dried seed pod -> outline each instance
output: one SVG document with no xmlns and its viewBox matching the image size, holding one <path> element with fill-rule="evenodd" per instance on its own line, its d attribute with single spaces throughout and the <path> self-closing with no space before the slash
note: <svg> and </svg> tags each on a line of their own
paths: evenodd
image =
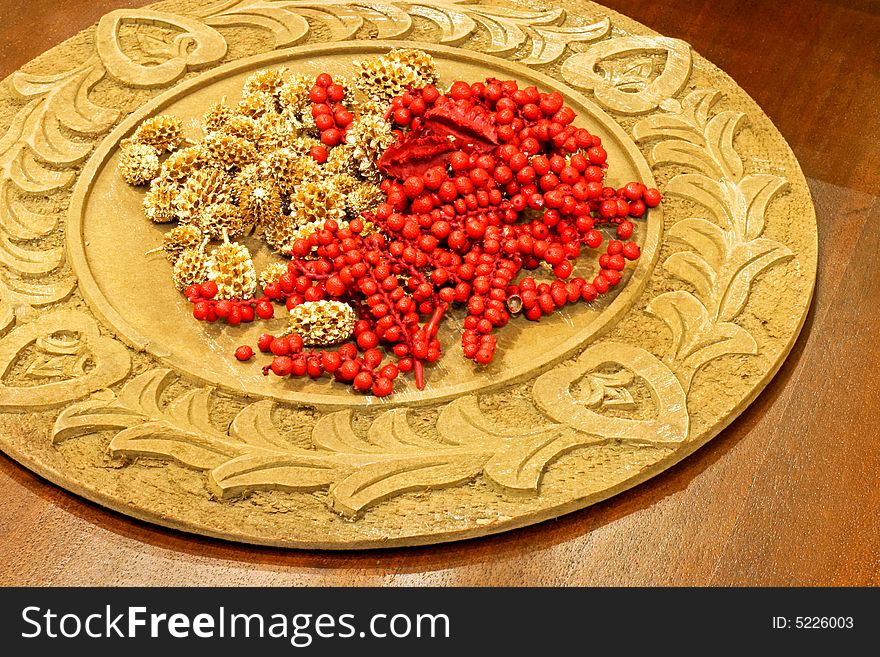
<svg viewBox="0 0 880 657">
<path fill-rule="evenodd" d="M 289 193 L 291 186 L 295 184 L 301 176 L 297 173 L 299 156 L 292 150 L 288 148 L 278 148 L 272 152 L 259 163 L 259 173 L 261 178 L 267 177 L 274 181 L 284 195 Z"/>
<path fill-rule="evenodd" d="M 436 82 L 437 76 L 433 58 L 425 52 L 412 49 L 395 49 L 378 58 L 354 62 L 357 73 L 355 84 L 360 91 L 372 101 L 380 103 L 386 103 L 396 96 L 401 94 L 410 87 L 418 88 Z"/>
<path fill-rule="evenodd" d="M 264 92 L 258 92 L 245 96 L 238 104 L 238 113 L 257 119 L 268 113 L 277 113 L 277 107 L 275 99 L 272 95 Z"/>
<path fill-rule="evenodd" d="M 318 181 L 327 175 L 324 168 L 320 165 L 309 155 L 305 155 L 297 158 L 293 166 L 293 178 L 287 182 L 289 186 L 294 186 L 303 182 L 310 181 Z"/>
<path fill-rule="evenodd" d="M 242 168 L 256 159 L 258 155 L 255 145 L 246 139 L 222 132 L 215 132 L 207 135 L 203 143 L 203 147 L 207 155 L 208 163 L 229 170 Z"/>
<path fill-rule="evenodd" d="M 173 202 L 177 218 L 183 223 L 190 223 L 199 225 L 201 212 L 208 206 L 230 201 L 231 179 L 225 172 L 215 168 L 204 168 L 196 171 L 188 178 Z"/>
<path fill-rule="evenodd" d="M 281 194 L 278 186 L 271 178 L 267 179 L 260 178 L 256 176 L 242 182 L 239 188 L 239 207 L 247 223 L 254 225 L 258 233 L 264 232 L 270 226 L 277 222 L 282 213 L 281 204 Z"/>
<path fill-rule="evenodd" d="M 224 125 L 232 118 L 237 115 L 234 109 L 225 104 L 225 96 L 220 102 L 214 103 L 203 116 L 202 121 L 202 127 L 206 133 L 222 130 Z"/>
<path fill-rule="evenodd" d="M 256 142 L 262 153 L 269 153 L 273 150 L 286 147 L 299 136 L 299 127 L 286 115 L 266 113 L 256 121 L 259 132 Z"/>
<path fill-rule="evenodd" d="M 248 96 L 256 94 L 268 94 L 277 97 L 282 87 L 287 81 L 284 69 L 266 69 L 256 72 L 247 78 L 243 86 L 243 95 Z"/>
<path fill-rule="evenodd" d="M 298 136 L 291 141 L 287 146 L 294 154 L 301 156 L 307 156 L 314 161 L 309 155 L 312 148 L 317 145 L 321 144 L 320 140 L 307 136 Z"/>
<path fill-rule="evenodd" d="M 200 167 L 205 163 L 205 157 L 201 146 L 193 146 L 181 149 L 171 154 L 164 162 L 161 167 L 159 175 L 164 179 L 180 183 L 184 181 L 191 173 Z"/>
<path fill-rule="evenodd" d="M 121 145 L 118 169 L 124 180 L 131 185 L 144 185 L 159 175 L 160 170 L 159 153 L 154 147 L 129 140 L 124 140 Z"/>
<path fill-rule="evenodd" d="M 394 143 L 395 137 L 391 130 L 391 126 L 381 115 L 367 114 L 362 114 L 348 131 L 346 135 L 346 143 L 351 149 L 351 157 L 353 166 L 362 177 L 372 182 L 378 182 L 380 176 L 376 166 L 376 162 L 387 147 Z"/>
<path fill-rule="evenodd" d="M 328 158 L 324 166 L 325 171 L 330 174 L 341 174 L 350 175 L 356 172 L 355 163 L 353 156 L 354 151 L 352 147 L 346 144 L 342 144 L 332 148 L 329 151 Z"/>
<path fill-rule="evenodd" d="M 363 183 L 353 176 L 345 173 L 331 175 L 327 180 L 327 184 L 332 186 L 344 196 L 347 196 L 352 193 L 363 184 Z"/>
<path fill-rule="evenodd" d="M 284 113 L 290 113 L 298 116 L 305 110 L 309 108 L 311 103 L 309 92 L 316 82 L 314 77 L 301 74 L 295 74 L 289 78 L 285 84 L 278 90 L 278 98 L 282 109 Z"/>
<path fill-rule="evenodd" d="M 355 309 L 344 302 L 329 300 L 305 302 L 295 307 L 290 311 L 289 320 L 288 334 L 298 334 L 306 345 L 329 345 L 344 341 L 353 334 L 357 316 Z"/>
<path fill-rule="evenodd" d="M 177 219 L 174 200 L 181 189 L 175 183 L 160 176 L 153 181 L 144 197 L 143 203 L 145 216 L 155 223 L 167 223 Z"/>
<path fill-rule="evenodd" d="M 386 196 L 377 185 L 366 183 L 361 183 L 350 192 L 346 198 L 346 208 L 351 215 L 357 216 L 364 212 L 374 210 L 380 203 L 384 202 Z"/>
<path fill-rule="evenodd" d="M 133 140 L 141 144 L 151 146 L 161 152 L 177 150 L 184 141 L 183 128 L 183 122 L 178 118 L 171 115 L 161 115 L 145 120 L 134 133 Z"/>
<path fill-rule="evenodd" d="M 263 129 L 260 121 L 258 121 L 250 117 L 241 115 L 234 115 L 228 119 L 218 131 L 223 133 L 244 139 L 255 144 L 259 142 L 261 138 Z"/>
<path fill-rule="evenodd" d="M 163 249 L 169 261 L 174 264 L 183 252 L 188 249 L 196 248 L 204 242 L 204 236 L 197 226 L 191 225 L 185 225 L 181 226 L 177 226 L 166 233 L 163 238 Z"/>
<path fill-rule="evenodd" d="M 312 221 L 303 223 L 295 217 L 283 214 L 276 223 L 268 227 L 264 235 L 266 240 L 275 251 L 283 255 L 289 255 L 294 242 L 300 239 L 307 239 L 310 235 L 324 229 L 324 221 Z M 337 222 L 340 228 L 348 227 L 348 221 L 342 220 Z M 318 247 L 313 247 L 313 252 Z"/>
<path fill-rule="evenodd" d="M 261 288 L 265 288 L 268 284 L 277 282 L 280 276 L 288 272 L 288 267 L 286 263 L 272 263 L 263 269 L 258 276 L 259 283 Z"/>
<path fill-rule="evenodd" d="M 199 219 L 199 226 L 204 235 L 213 240 L 217 240 L 226 236 L 231 238 L 245 235 L 253 225 L 237 205 L 226 202 L 209 205 L 201 212 Z"/>
<path fill-rule="evenodd" d="M 236 242 L 226 242 L 211 251 L 207 264 L 208 279 L 213 280 L 218 286 L 217 299 L 243 299 L 252 297 L 256 289 L 257 281 L 256 273 L 250 253 L 246 247 Z"/>
<path fill-rule="evenodd" d="M 177 289 L 182 292 L 190 285 L 203 283 L 208 278 L 207 257 L 204 251 L 204 244 L 183 250 L 177 258 L 173 267 L 173 280 Z"/>
<path fill-rule="evenodd" d="M 323 180 L 303 182 L 295 187 L 290 196 L 291 214 L 297 219 L 298 223 L 305 223 L 313 221 L 323 222 L 329 219 L 338 220 L 344 219 L 345 207 L 345 198 L 339 190 L 325 179 Z"/>
</svg>

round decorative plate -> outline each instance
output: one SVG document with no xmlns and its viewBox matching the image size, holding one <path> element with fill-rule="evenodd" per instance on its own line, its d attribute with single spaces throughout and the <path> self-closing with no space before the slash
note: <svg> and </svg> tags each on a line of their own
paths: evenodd
<svg viewBox="0 0 880 657">
<path fill-rule="evenodd" d="M 812 296 L 817 254 L 815 216 L 806 184 L 794 156 L 770 121 L 736 84 L 679 40 L 665 37 L 597 5 L 513 3 L 224 0 L 173 2 L 111 12 L 94 27 L 46 53 L 9 78 L 0 96 L 0 363 L 0 447 L 13 458 L 62 487 L 123 513 L 173 528 L 240 541 L 281 546 L 337 549 L 436 543 L 512 529 L 579 509 L 638 484 L 676 463 L 715 436 L 753 400 L 779 368 L 799 333 Z M 344 75 L 352 60 L 405 45 L 433 54 L 443 83 L 497 76 L 561 92 L 578 116 L 576 123 L 601 136 L 609 155 L 611 185 L 638 179 L 663 191 L 664 203 L 636 227 L 643 255 L 613 294 L 526 326 L 519 320 L 499 331 L 498 357 L 487 367 L 463 359 L 457 337 L 462 315 L 447 321 L 439 336 L 446 349 L 423 392 L 406 383 L 385 401 L 324 381 L 278 380 L 228 358 L 237 344 L 252 343 L 267 326 L 232 329 L 192 321 L 189 304 L 168 284 L 168 262 L 142 255 L 162 243 L 162 230 L 142 217 L 142 191 L 127 186 L 116 173 L 118 146 L 144 118 L 166 112 L 182 117 L 197 139 L 197 119 L 216 99 L 236 96 L 247 76 L 266 67 Z"/>
</svg>

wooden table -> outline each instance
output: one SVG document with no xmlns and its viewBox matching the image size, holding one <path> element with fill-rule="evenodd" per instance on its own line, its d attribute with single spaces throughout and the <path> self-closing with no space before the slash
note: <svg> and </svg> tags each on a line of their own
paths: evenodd
<svg viewBox="0 0 880 657">
<path fill-rule="evenodd" d="M 682 39 L 733 77 L 763 108 L 790 143 L 809 181 L 819 220 L 819 273 L 813 307 L 794 350 L 772 383 L 732 426 L 685 462 L 636 489 L 559 520 L 490 538 L 432 548 L 341 554 L 261 549 L 196 538 L 136 522 L 81 500 L 49 484 L 0 456 L 0 584 L 186 585 L 880 585 L 880 438 L 880 201 L 880 108 L 875 97 L 880 84 L 880 12 L 872 0 L 805 0 L 795 3 L 758 0 L 610 0 L 604 3 L 661 32 Z M 2 0 L 0 78 L 90 24 L 110 9 L 147 3 L 116 0 Z"/>
</svg>

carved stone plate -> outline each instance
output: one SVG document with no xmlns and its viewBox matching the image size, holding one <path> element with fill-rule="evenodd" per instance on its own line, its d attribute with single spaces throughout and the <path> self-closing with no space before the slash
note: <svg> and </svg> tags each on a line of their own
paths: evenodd
<svg viewBox="0 0 880 657">
<path fill-rule="evenodd" d="M 680 41 L 663 36 L 590 2 L 569 10 L 563 3 L 379 2 L 272 0 L 190 1 L 110 12 L 96 26 L 43 55 L 7 79 L 0 97 L 0 280 L 0 446 L 7 454 L 60 486 L 128 515 L 171 527 L 234 540 L 283 546 L 338 549 L 434 543 L 504 531 L 579 509 L 644 481 L 690 454 L 730 423 L 767 384 L 791 348 L 807 313 L 816 272 L 816 224 L 808 190 L 794 156 L 768 119 L 737 85 Z M 328 382 L 283 381 L 231 360 L 231 351 L 273 325 L 233 329 L 196 323 L 172 285 L 165 258 L 142 255 L 161 243 L 163 229 L 141 217 L 142 190 L 126 186 L 115 173 L 118 145 L 145 117 L 167 112 L 183 117 L 197 138 L 197 118 L 221 96 L 235 98 L 248 74 L 269 67 L 344 74 L 351 60 L 405 45 L 432 52 L 444 82 L 498 76 L 560 91 L 577 112 L 579 124 L 604 137 L 613 184 L 636 178 L 661 189 L 666 201 L 636 228 L 643 255 L 609 299 L 534 323 L 515 321 L 500 331 L 497 362 L 483 369 L 461 358 L 457 329 L 462 317 L 453 315 L 440 336 L 446 350 L 422 393 L 405 385 L 386 402 Z"/>
</svg>

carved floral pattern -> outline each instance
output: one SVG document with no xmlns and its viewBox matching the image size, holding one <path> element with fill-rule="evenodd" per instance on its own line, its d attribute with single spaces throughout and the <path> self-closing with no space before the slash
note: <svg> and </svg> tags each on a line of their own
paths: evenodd
<svg viewBox="0 0 880 657">
<path fill-rule="evenodd" d="M 17 327 L 0 341 L 0 411 L 13 412 L 50 408 L 88 395 L 94 391 L 119 382 L 129 374 L 130 360 L 128 350 L 119 341 L 100 335 L 95 321 L 87 315 L 73 310 L 61 310 L 43 316 L 35 321 Z M 37 359 L 27 367 L 25 374 L 30 379 L 59 379 L 37 385 L 18 386 L 4 380 L 25 350 L 35 344 L 39 352 Z M 90 360 L 94 362 L 93 368 L 86 372 L 85 363 Z"/>
</svg>

